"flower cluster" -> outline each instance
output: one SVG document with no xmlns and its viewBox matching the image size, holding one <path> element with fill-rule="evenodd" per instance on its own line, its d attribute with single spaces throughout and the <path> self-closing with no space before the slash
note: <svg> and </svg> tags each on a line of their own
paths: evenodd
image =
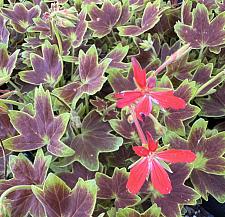
<svg viewBox="0 0 225 217">
<path fill-rule="evenodd" d="M 145 136 L 136 119 L 136 126 L 143 145 L 133 147 L 134 152 L 141 158 L 129 167 L 131 168 L 129 178 L 127 184 L 127 188 L 132 194 L 137 194 L 146 180 L 148 180 L 149 175 L 151 172 L 151 181 L 154 188 L 162 194 L 168 194 L 171 192 L 172 188 L 171 182 L 167 173 L 166 168 L 170 172 L 169 166 L 164 162 L 173 163 L 190 163 L 194 161 L 196 157 L 192 151 L 188 150 L 177 150 L 173 149 L 161 151 L 158 148 L 158 142 L 154 141 L 151 134 L 147 131 Z M 132 58 L 132 63 L 134 75 L 134 81 L 137 87 L 135 90 L 123 91 L 114 95 L 118 99 L 116 104 L 118 108 L 122 108 L 129 106 L 132 111 L 134 109 L 133 118 L 143 121 L 142 116 L 148 116 L 152 110 L 152 103 L 158 104 L 163 109 L 171 108 L 175 110 L 184 109 L 186 105 L 184 100 L 174 95 L 174 91 L 169 89 L 156 87 L 156 75 L 147 78 L 145 69 L 142 69 L 138 61 L 134 58 Z"/>
</svg>

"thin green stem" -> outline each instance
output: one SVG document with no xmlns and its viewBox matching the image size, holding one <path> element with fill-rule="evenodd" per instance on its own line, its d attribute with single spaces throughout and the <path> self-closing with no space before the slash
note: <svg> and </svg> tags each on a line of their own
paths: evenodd
<svg viewBox="0 0 225 217">
<path fill-rule="evenodd" d="M 51 21 L 52 29 L 56 37 L 58 44 L 60 55 L 64 54 L 63 53 L 63 50 L 62 43 L 59 33 L 59 32 L 54 22 L 54 20 Z"/>
<path fill-rule="evenodd" d="M 147 141 L 142 129 L 138 120 L 136 116 L 136 114 L 133 108 L 131 106 L 130 108 L 131 114 L 135 124 L 138 134 L 142 144 L 143 145 L 147 144 Z"/>
<path fill-rule="evenodd" d="M 204 47 L 201 47 L 198 58 L 199 59 L 201 60 L 203 56 Z"/>
<path fill-rule="evenodd" d="M 131 207 L 135 206 L 135 207 L 140 205 L 146 201 L 150 198 L 150 194 L 147 195 L 142 199 L 138 202 L 132 206 L 129 207 Z"/>
<path fill-rule="evenodd" d="M 114 42 L 118 42 L 114 31 L 112 29 L 112 33 L 113 39 L 116 41 Z"/>
<path fill-rule="evenodd" d="M 0 144 L 2 149 L 3 161 L 4 166 L 3 164 L 4 168 L 4 177 L 6 180 L 7 170 L 7 165 L 5 151 L 3 143 L 1 139 L 0 140 Z"/>
<path fill-rule="evenodd" d="M 7 104 L 9 104 L 17 106 L 22 106 L 23 108 L 24 104 L 22 103 L 11 100 L 5 99 L 0 99 L 0 102 Z"/>
<path fill-rule="evenodd" d="M 71 112 L 72 108 L 70 106 L 61 99 L 56 95 L 52 93 L 50 94 L 54 97 L 64 105 L 65 105 L 65 106 L 69 112 L 70 110 Z"/>
<path fill-rule="evenodd" d="M 74 74 L 74 70 L 75 64 L 76 63 L 72 62 L 71 69 L 71 79 L 73 74 Z M 71 52 L 72 56 L 73 58 L 75 54 L 75 50 L 73 46 L 72 49 L 72 54 Z"/>
<path fill-rule="evenodd" d="M 17 92 L 16 93 L 21 99 L 25 99 L 24 98 L 20 90 L 15 83 L 10 80 L 9 79 L 9 84 L 13 87 L 14 87 Z"/>
<path fill-rule="evenodd" d="M 223 71 L 219 73 L 210 80 L 201 86 L 197 91 L 195 95 L 197 96 L 203 89 L 204 91 L 204 87 L 205 89 L 209 84 L 214 82 L 215 81 L 219 78 L 221 78 L 219 77 L 225 75 L 225 71 Z"/>
<path fill-rule="evenodd" d="M 89 95 L 87 94 L 85 94 L 85 102 L 86 112 L 88 115 L 89 111 Z"/>
</svg>

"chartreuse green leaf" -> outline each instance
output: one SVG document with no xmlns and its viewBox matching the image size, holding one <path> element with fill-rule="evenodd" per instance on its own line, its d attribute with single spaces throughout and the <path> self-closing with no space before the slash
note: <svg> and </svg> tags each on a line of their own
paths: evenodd
<svg viewBox="0 0 225 217">
<path fill-rule="evenodd" d="M 30 160 L 20 153 L 18 156 L 12 155 L 10 157 L 9 166 L 10 164 L 10 169 L 13 175 L 12 179 L 6 180 L 2 180 L 0 184 L 0 194 L 12 187 L 23 185 L 42 185 L 46 177 L 47 172 L 51 161 L 51 156 L 44 156 L 42 149 L 39 149 L 36 154 L 35 159 L 33 165 Z M 11 212 L 11 216 L 19 217 L 23 217 L 28 215 L 28 213 L 36 217 L 45 217 L 45 212 L 43 207 L 39 201 L 32 192 L 32 189 L 25 189 L 23 190 L 19 189 L 8 195 L 7 194 L 7 199 L 10 199 Z"/>
<path fill-rule="evenodd" d="M 34 99 L 35 114 L 33 117 L 29 114 L 22 111 L 11 110 L 9 113 L 10 120 L 15 129 L 19 132 L 19 135 L 9 138 L 3 141 L 4 147 L 9 150 L 20 152 L 25 151 L 35 150 L 44 146 L 47 146 L 47 150 L 54 155 L 61 157 L 70 156 L 74 154 L 74 151 L 63 143 L 60 140 L 63 135 L 65 131 L 70 117 L 70 113 L 63 113 L 56 117 L 54 117 L 51 100 L 50 96 L 49 91 L 45 91 L 41 85 L 38 89 L 36 87 Z"/>
<path fill-rule="evenodd" d="M 88 217 L 92 216 L 96 201 L 96 197 L 97 187 L 94 180 L 90 180 L 86 181 L 80 178 L 77 183 L 75 187 L 71 190 L 61 179 L 54 174 L 50 173 L 44 183 L 43 189 L 34 185 L 32 186 L 32 190 L 34 194 L 43 206 L 48 217 L 60 217 L 64 216 L 69 217 Z"/>
<path fill-rule="evenodd" d="M 180 149 L 188 149 L 196 153 L 197 158 L 192 164 L 193 170 L 190 176 L 193 185 L 197 192 L 206 200 L 208 199 L 208 193 L 212 195 L 216 200 L 222 203 L 225 202 L 225 176 L 224 178 L 225 170 L 225 160 L 223 156 L 225 152 L 225 132 L 216 133 L 207 137 L 206 135 L 207 123 L 204 119 L 198 119 L 193 125 L 187 140 L 182 138 L 173 132 L 169 132 L 165 135 L 164 140 L 164 144 L 170 144 L 171 148 Z"/>
</svg>

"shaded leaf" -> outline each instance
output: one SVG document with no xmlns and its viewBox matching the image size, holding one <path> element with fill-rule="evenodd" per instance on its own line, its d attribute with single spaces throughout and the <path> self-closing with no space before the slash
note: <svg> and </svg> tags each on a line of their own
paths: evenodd
<svg viewBox="0 0 225 217">
<path fill-rule="evenodd" d="M 27 113 L 20 111 L 11 110 L 9 114 L 10 120 L 14 127 L 19 133 L 19 135 L 5 140 L 3 141 L 5 149 L 16 151 L 28 151 L 37 149 L 47 145 L 47 150 L 54 155 L 63 157 L 73 155 L 74 151 L 59 140 L 63 135 L 70 117 L 70 114 L 66 113 L 61 114 L 57 117 L 54 117 L 50 95 L 48 91 L 45 92 L 42 87 L 38 87 L 40 88 L 35 90 L 34 104 L 35 110 L 35 115 L 33 116 Z"/>
<path fill-rule="evenodd" d="M 7 45 L 9 40 L 9 31 L 7 29 L 5 23 L 6 25 L 6 21 L 2 15 L 0 15 L 0 43 L 3 43 Z"/>
<path fill-rule="evenodd" d="M 23 71 L 19 73 L 21 80 L 28 83 L 36 85 L 41 84 L 47 84 L 53 87 L 57 84 L 60 79 L 62 75 L 63 69 L 63 63 L 57 47 L 56 45 L 51 45 L 47 40 L 42 46 L 42 55 L 44 56 L 40 56 L 36 54 L 32 54 L 30 55 L 30 59 L 32 66 L 33 70 Z"/>
<path fill-rule="evenodd" d="M 96 193 L 97 189 L 95 183 L 92 181 L 84 181 L 81 179 L 79 179 L 76 185 L 72 190 L 59 178 L 55 174 L 50 173 L 44 183 L 43 190 L 36 186 L 32 186 L 32 190 L 35 195 L 45 208 L 46 213 L 48 217 L 59 217 L 63 216 L 70 217 L 88 217 L 92 215 L 94 208 L 96 200 Z"/>
<path fill-rule="evenodd" d="M 225 181 L 224 177 L 225 167 L 225 160 L 223 156 L 225 152 L 225 132 L 217 133 L 206 138 L 206 134 L 207 122 L 202 119 L 198 119 L 193 125 L 187 140 L 180 137 L 176 134 L 171 132 L 166 135 L 164 139 L 165 143 L 169 143 L 172 148 L 179 149 L 188 149 L 194 152 L 197 156 L 196 160 L 193 163 L 193 171 L 190 177 L 193 184 L 195 188 L 206 201 L 208 197 L 207 193 L 210 193 L 216 199 L 220 202 L 225 202 Z M 218 188 L 218 180 L 222 184 Z"/>
<path fill-rule="evenodd" d="M 202 116 L 211 117 L 221 117 L 225 115 L 225 97 L 224 99 L 225 93 L 225 84 L 222 84 L 224 85 L 218 87 L 216 92 L 210 95 L 206 98 L 200 98 L 196 100 L 197 104 L 201 107 L 201 111 L 200 115 Z"/>
<path fill-rule="evenodd" d="M 208 95 L 216 91 L 215 88 L 217 86 L 224 80 L 225 76 L 224 77 L 224 72 L 221 72 L 214 76 L 211 75 L 213 70 L 213 64 L 210 63 L 206 65 L 202 64 L 200 65 L 194 74 L 192 80 L 196 82 L 199 88 L 198 93 L 197 91 L 197 96 L 201 96 Z"/>
<path fill-rule="evenodd" d="M 81 178 L 84 180 L 86 180 L 93 179 L 95 176 L 95 172 L 90 171 L 83 166 L 78 162 L 74 162 L 72 166 L 72 172 L 63 172 L 58 174 L 58 175 L 70 188 L 74 188 L 76 184 L 80 177 Z"/>
<path fill-rule="evenodd" d="M 35 159 L 33 165 L 22 153 L 17 156 L 11 155 L 10 158 L 10 168 L 13 174 L 13 178 L 0 182 L 0 192 L 2 193 L 8 189 L 15 186 L 24 185 L 40 185 L 44 182 L 49 166 L 51 162 L 51 156 L 44 156 L 42 149 L 39 149 L 36 154 Z M 10 199 L 11 209 L 12 210 L 11 217 L 22 217 L 27 216 L 28 213 L 36 217 L 44 217 L 44 210 L 41 204 L 33 194 L 31 190 L 19 190 L 13 192 L 9 194 L 7 198 Z"/>
<path fill-rule="evenodd" d="M 137 196 L 132 194 L 127 191 L 126 186 L 128 179 L 128 174 L 125 168 L 120 169 L 116 168 L 115 169 L 113 175 L 110 177 L 104 174 L 100 173 L 96 173 L 96 183 L 99 189 L 97 193 L 97 197 L 101 199 L 106 199 L 110 200 L 111 199 L 115 199 L 114 203 L 116 208 L 122 208 L 131 206 L 137 203 L 141 199 Z"/>
</svg>

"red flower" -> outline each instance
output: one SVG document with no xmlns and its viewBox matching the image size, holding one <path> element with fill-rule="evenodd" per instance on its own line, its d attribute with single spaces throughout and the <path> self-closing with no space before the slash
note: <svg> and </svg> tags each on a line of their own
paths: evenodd
<svg viewBox="0 0 225 217">
<path fill-rule="evenodd" d="M 147 132 L 148 149 L 142 146 L 137 146 L 133 147 L 133 149 L 137 155 L 141 157 L 138 161 L 134 163 L 131 167 L 130 173 L 127 184 L 127 188 L 131 193 L 136 194 L 138 193 L 144 183 L 146 179 L 148 179 L 150 172 L 151 174 L 151 181 L 154 188 L 162 194 L 169 194 L 172 189 L 171 182 L 167 173 L 161 163 L 163 161 L 171 163 L 189 163 L 195 161 L 196 155 L 192 151 L 188 150 L 176 150 L 174 149 L 161 151 L 157 152 L 156 150 L 158 146 L 158 144 L 154 142 L 153 138 L 149 132 Z"/>
<path fill-rule="evenodd" d="M 146 70 L 142 69 L 138 61 L 134 58 L 132 58 L 132 62 L 134 74 L 134 80 L 136 84 L 137 88 L 136 90 L 125 91 L 115 94 L 115 96 L 118 100 L 117 102 L 117 106 L 118 108 L 122 108 L 126 106 L 130 106 L 131 104 L 136 103 L 135 111 L 138 118 L 138 119 L 142 120 L 141 116 L 142 114 L 147 115 L 149 115 L 152 109 L 152 102 L 158 104 L 163 108 L 170 108 L 178 110 L 179 109 L 184 109 L 186 105 L 185 101 L 182 99 L 178 97 L 174 96 L 174 94 L 173 90 L 169 90 L 164 88 L 160 88 L 157 92 L 155 88 L 155 91 L 154 89 L 156 82 L 156 78 L 152 77 L 148 79 L 146 79 Z"/>
</svg>

